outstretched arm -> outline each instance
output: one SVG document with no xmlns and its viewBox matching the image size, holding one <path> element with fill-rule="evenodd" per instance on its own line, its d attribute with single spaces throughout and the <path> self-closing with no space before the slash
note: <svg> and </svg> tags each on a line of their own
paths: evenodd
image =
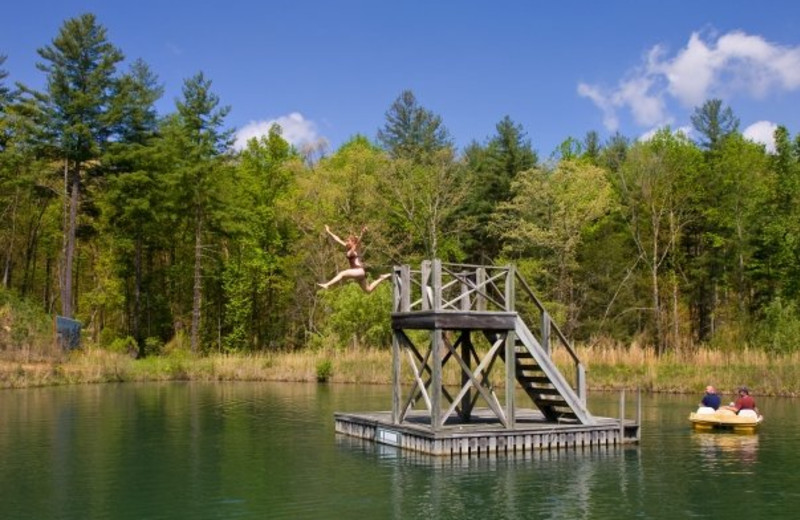
<svg viewBox="0 0 800 520">
<path fill-rule="evenodd" d="M 343 246 L 347 247 L 347 243 L 331 231 L 328 225 L 325 225 L 325 231 L 337 242 Z"/>
<path fill-rule="evenodd" d="M 361 242 L 362 237 L 367 230 L 367 226 L 365 224 L 362 228 L 360 233 L 357 238 L 358 243 L 362 243 Z"/>
</svg>

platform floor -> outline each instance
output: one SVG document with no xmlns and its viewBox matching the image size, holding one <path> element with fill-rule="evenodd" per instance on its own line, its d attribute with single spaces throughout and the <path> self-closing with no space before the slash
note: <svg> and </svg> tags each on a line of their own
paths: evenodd
<svg viewBox="0 0 800 520">
<path fill-rule="evenodd" d="M 512 429 L 505 428 L 489 409 L 474 409 L 470 421 L 466 422 L 455 415 L 450 417 L 439 431 L 431 431 L 429 414 L 423 411 L 410 413 L 402 424 L 392 424 L 390 411 L 350 413 L 335 412 L 335 429 L 338 433 L 422 453 L 444 456 L 453 455 L 478 455 L 492 453 L 524 453 L 536 450 L 587 448 L 635 443 L 639 441 L 639 426 L 635 421 L 604 417 L 595 417 L 597 424 L 589 425 L 550 422 L 537 410 L 519 408 L 516 412 L 516 426 Z"/>
</svg>

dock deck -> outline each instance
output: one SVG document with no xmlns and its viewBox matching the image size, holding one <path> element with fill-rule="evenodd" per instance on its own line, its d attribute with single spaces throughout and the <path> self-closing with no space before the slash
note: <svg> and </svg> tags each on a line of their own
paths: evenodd
<svg viewBox="0 0 800 520">
<path fill-rule="evenodd" d="M 429 415 L 422 411 L 410 413 L 402 424 L 393 424 L 390 411 L 351 413 L 335 412 L 335 429 L 337 433 L 403 449 L 438 456 L 478 456 L 492 454 L 522 454 L 538 450 L 553 450 L 615 446 L 638 442 L 639 427 L 636 421 L 616 418 L 595 417 L 596 423 L 592 425 L 572 424 L 559 424 L 548 421 L 540 411 L 531 409 L 518 409 L 515 427 L 509 430 L 499 422 L 490 409 L 475 409 L 469 422 L 462 421 L 458 416 L 449 417 L 442 428 L 435 432 L 431 430 Z"/>
</svg>

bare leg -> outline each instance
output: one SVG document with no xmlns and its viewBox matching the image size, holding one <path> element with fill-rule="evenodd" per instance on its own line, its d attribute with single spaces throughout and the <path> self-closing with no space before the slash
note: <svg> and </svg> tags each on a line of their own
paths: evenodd
<svg viewBox="0 0 800 520">
<path fill-rule="evenodd" d="M 357 268 L 355 269 L 348 269 L 340 272 L 333 278 L 327 282 L 322 284 L 318 284 L 321 288 L 326 289 L 335 284 L 343 280 L 356 279 L 365 279 L 365 271 L 361 268 Z"/>
<path fill-rule="evenodd" d="M 366 279 L 362 280 L 361 285 L 362 288 L 365 292 L 370 293 L 382 282 L 390 277 L 391 277 L 391 273 L 385 273 L 379 277 L 369 285 L 366 284 Z"/>
</svg>

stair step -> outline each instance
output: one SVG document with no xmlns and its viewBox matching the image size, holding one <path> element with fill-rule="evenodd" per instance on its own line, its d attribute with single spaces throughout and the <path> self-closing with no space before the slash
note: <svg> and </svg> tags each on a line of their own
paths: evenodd
<svg viewBox="0 0 800 520">
<path fill-rule="evenodd" d="M 526 392 L 541 395 L 560 396 L 560 392 L 556 388 L 550 387 L 537 387 L 528 385 L 522 386 Z"/>
<path fill-rule="evenodd" d="M 538 376 L 518 374 L 516 379 L 522 384 L 531 383 L 535 383 L 543 385 L 548 385 L 552 386 L 551 381 L 545 376 Z"/>
</svg>

